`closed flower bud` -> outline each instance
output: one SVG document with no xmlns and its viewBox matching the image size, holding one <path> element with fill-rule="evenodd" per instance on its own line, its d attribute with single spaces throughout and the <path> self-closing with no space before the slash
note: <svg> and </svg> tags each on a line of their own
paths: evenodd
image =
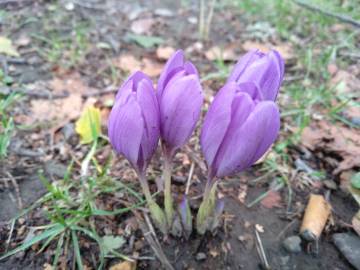
<svg viewBox="0 0 360 270">
<path fill-rule="evenodd" d="M 211 179 L 213 176 L 222 177 L 230 175 L 241 171 L 249 167 L 261 157 L 276 139 L 280 128 L 280 115 L 277 105 L 272 101 L 259 99 L 262 94 L 256 84 L 252 83 L 241 83 L 229 82 L 220 90 L 214 99 L 205 118 L 200 140 L 203 152 L 209 168 L 209 175 Z"/>
<path fill-rule="evenodd" d="M 257 86 L 259 90 L 259 94 L 262 100 L 268 100 L 275 101 L 281 84 L 283 79 L 284 73 L 284 62 L 280 55 L 277 51 L 273 50 L 266 54 L 263 53 L 258 50 L 252 50 L 239 59 L 239 60 L 233 69 L 227 81 L 227 82 L 234 81 L 238 84 L 246 82 L 253 82 Z"/>
<path fill-rule="evenodd" d="M 144 74 L 140 72 L 134 72 L 121 87 L 116 96 L 116 100 L 109 117 L 108 132 L 111 144 L 118 153 L 124 155 L 138 172 L 143 173 L 145 170 L 158 144 L 160 131 L 159 120 L 159 108 L 155 92 L 151 80 Z"/>
<path fill-rule="evenodd" d="M 160 125 L 161 137 L 167 149 L 172 152 L 184 145 L 191 135 L 199 118 L 203 101 L 202 89 L 200 83 L 197 71 L 192 63 L 184 60 L 184 53 L 180 50 L 173 54 L 167 63 L 159 79 L 157 89 L 157 94 L 160 110 Z"/>
</svg>

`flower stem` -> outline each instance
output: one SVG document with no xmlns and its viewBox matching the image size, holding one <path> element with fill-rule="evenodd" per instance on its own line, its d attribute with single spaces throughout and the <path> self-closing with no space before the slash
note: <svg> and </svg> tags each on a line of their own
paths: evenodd
<svg viewBox="0 0 360 270">
<path fill-rule="evenodd" d="M 203 199 L 198 211 L 196 220 L 197 230 L 199 234 L 204 234 L 209 227 L 210 225 L 211 220 L 210 219 L 214 211 L 215 203 L 215 196 L 217 184 L 217 181 L 209 178 L 206 184 Z"/>
<path fill-rule="evenodd" d="M 174 210 L 173 209 L 173 201 L 171 191 L 171 174 L 173 165 L 172 162 L 172 155 L 167 152 L 165 148 L 164 150 L 164 165 L 163 174 L 165 187 L 164 188 L 164 202 L 165 210 L 168 226 L 170 227 L 172 226 Z"/>
<path fill-rule="evenodd" d="M 167 229 L 167 224 L 165 215 L 163 211 L 160 207 L 155 201 L 151 195 L 149 187 L 148 182 L 145 176 L 145 173 L 138 173 L 139 180 L 149 208 L 152 218 L 159 229 L 165 234 L 167 234 L 168 230 Z"/>
</svg>

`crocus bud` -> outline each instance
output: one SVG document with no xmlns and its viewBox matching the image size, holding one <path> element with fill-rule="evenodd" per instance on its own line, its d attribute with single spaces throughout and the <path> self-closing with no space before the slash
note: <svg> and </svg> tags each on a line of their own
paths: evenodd
<svg viewBox="0 0 360 270">
<path fill-rule="evenodd" d="M 181 219 L 181 222 L 183 229 L 184 234 L 186 239 L 188 239 L 189 238 L 192 231 L 192 217 L 190 208 L 188 200 L 186 195 L 184 195 L 184 196 L 178 207 L 179 214 Z"/>
<path fill-rule="evenodd" d="M 277 51 L 273 50 L 266 54 L 263 53 L 258 50 L 252 50 L 242 57 L 241 57 L 233 69 L 227 81 L 227 82 L 234 81 L 238 84 L 246 82 L 253 82 L 257 86 L 260 92 L 258 96 L 261 96 L 262 100 L 268 100 L 275 101 L 277 95 L 284 76 L 284 62 L 280 55 Z"/>
<path fill-rule="evenodd" d="M 256 84 L 252 83 L 242 83 L 238 84 L 231 81 L 224 86 L 218 93 L 214 99 L 205 118 L 200 139 L 202 150 L 208 165 L 210 178 L 227 176 L 243 170 L 249 167 L 261 157 L 276 139 L 280 128 L 280 117 L 278 107 L 273 101 L 258 99 L 261 95 Z"/>
<path fill-rule="evenodd" d="M 184 55 L 182 50 L 177 50 L 167 62 L 158 82 L 157 89 L 157 95 L 160 108 L 160 124 L 161 138 L 169 151 L 174 151 L 184 145 L 191 135 L 199 118 L 203 101 L 202 89 L 200 83 L 197 71 L 192 63 L 184 60 Z"/>
<path fill-rule="evenodd" d="M 148 163 L 157 147 L 160 133 L 159 118 L 159 110 L 156 95 L 151 81 L 146 75 L 141 72 L 134 72 L 121 87 L 117 93 L 115 103 L 110 114 L 109 120 L 108 131 L 110 141 L 114 149 L 120 154 L 124 155 L 138 172 L 143 173 L 147 167 Z"/>
</svg>

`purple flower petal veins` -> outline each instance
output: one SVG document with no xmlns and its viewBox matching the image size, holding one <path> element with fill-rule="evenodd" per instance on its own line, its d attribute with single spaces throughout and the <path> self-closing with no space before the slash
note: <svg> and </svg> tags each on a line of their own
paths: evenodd
<svg viewBox="0 0 360 270">
<path fill-rule="evenodd" d="M 150 79 L 144 74 L 140 72 L 134 72 L 121 87 L 116 96 L 115 104 L 110 114 L 109 121 L 109 135 L 110 141 L 116 152 L 125 156 L 135 168 L 140 171 L 144 170 L 156 149 L 158 143 L 160 131 L 160 122 L 159 108 L 154 88 Z"/>
<path fill-rule="evenodd" d="M 158 82 L 157 90 L 158 90 L 157 96 L 160 108 L 160 126 L 161 138 L 171 152 L 184 145 L 191 135 L 200 116 L 201 108 L 203 101 L 203 96 L 197 70 L 191 62 L 185 60 L 183 52 L 178 49 L 167 62 Z"/>
<path fill-rule="evenodd" d="M 233 69 L 227 81 L 227 82 L 234 81 L 238 83 L 251 82 L 255 83 L 261 92 L 262 100 L 270 100 L 275 101 L 284 76 L 284 62 L 280 55 L 277 51 L 273 50 L 266 54 L 263 53 L 258 50 L 252 50 L 239 59 L 239 60 Z"/>
</svg>

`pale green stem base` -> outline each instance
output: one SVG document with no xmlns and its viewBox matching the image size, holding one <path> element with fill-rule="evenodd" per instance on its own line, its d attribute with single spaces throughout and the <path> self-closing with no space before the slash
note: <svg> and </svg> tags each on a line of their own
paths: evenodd
<svg viewBox="0 0 360 270">
<path fill-rule="evenodd" d="M 142 188 L 149 208 L 152 218 L 156 224 L 159 229 L 165 234 L 167 234 L 168 230 L 167 229 L 167 224 L 165 215 L 163 211 L 160 207 L 155 201 L 152 197 L 150 191 L 149 187 L 148 182 L 144 174 L 138 174 L 140 182 Z"/>
<path fill-rule="evenodd" d="M 164 201 L 165 211 L 168 227 L 171 228 L 173 221 L 174 212 L 173 205 L 173 200 L 171 192 L 171 181 L 172 163 L 171 159 L 172 159 L 171 155 L 167 154 L 165 150 L 164 153 L 164 165 L 163 174 L 165 187 L 164 188 Z"/>
<path fill-rule="evenodd" d="M 210 225 L 209 222 L 211 221 L 211 217 L 214 211 L 215 203 L 215 197 L 216 193 L 217 181 L 212 180 L 208 180 L 206 185 L 202 203 L 201 204 L 199 208 L 196 220 L 196 224 L 197 232 L 202 235 L 208 230 Z"/>
</svg>

